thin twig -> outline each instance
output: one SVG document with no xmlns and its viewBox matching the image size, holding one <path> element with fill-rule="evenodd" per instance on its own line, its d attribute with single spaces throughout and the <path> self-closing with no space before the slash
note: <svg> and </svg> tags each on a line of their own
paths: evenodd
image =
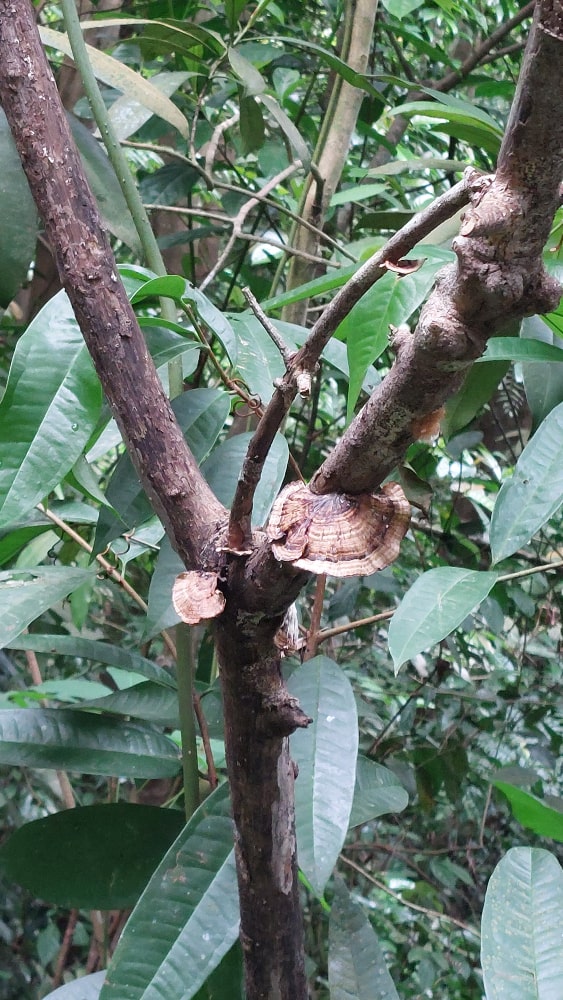
<svg viewBox="0 0 563 1000">
<path fill-rule="evenodd" d="M 411 902 L 403 898 L 400 894 L 395 892 L 382 882 L 375 878 L 357 863 L 341 854 L 339 859 L 346 865 L 354 870 L 368 881 L 406 907 L 417 912 L 422 913 L 431 918 L 450 923 L 458 927 L 462 930 L 473 935 L 478 938 L 480 937 L 479 931 L 462 921 L 454 917 L 422 906 Z"/>
<path fill-rule="evenodd" d="M 302 372 L 313 374 L 322 352 L 336 328 L 366 291 L 385 274 L 389 263 L 396 263 L 438 225 L 449 218 L 469 201 L 469 181 L 465 178 L 412 219 L 375 254 L 363 264 L 327 307 L 315 324 L 305 344 L 294 356 L 284 378 L 279 381 L 250 442 L 235 493 L 229 523 L 229 546 L 247 548 L 254 496 L 272 442 L 298 391 L 297 375 Z"/>
<path fill-rule="evenodd" d="M 207 779 L 212 790 L 216 788 L 218 784 L 217 774 L 210 741 L 208 725 L 202 708 L 200 695 L 194 689 L 193 696 L 193 704 L 201 735 L 208 770 Z"/>
<path fill-rule="evenodd" d="M 319 630 L 323 607 L 326 587 L 326 574 L 318 574 L 316 582 L 315 594 L 311 616 L 311 620 L 303 656 L 303 660 L 308 660 L 316 656 L 321 634 Z"/>
<path fill-rule="evenodd" d="M 229 256 L 237 238 L 243 236 L 242 227 L 249 213 L 258 203 L 258 199 L 254 195 L 242 205 L 232 222 L 233 229 L 225 247 L 214 266 L 200 285 L 202 291 L 211 283 L 222 269 Z M 259 193 L 263 195 L 267 194 L 298 171 L 302 166 L 301 160 L 297 160 L 273 177 L 261 188 Z"/>
<path fill-rule="evenodd" d="M 107 560 L 100 553 L 94 557 L 105 573 L 126 592 L 145 613 L 148 611 L 148 605 L 120 572 Z M 81 547 L 91 555 L 92 551 L 92 546 L 66 522 L 41 503 L 37 505 L 37 509 L 56 525 Z M 167 632 L 163 630 L 162 639 L 172 655 L 176 660 L 176 649 L 174 644 Z"/>
<path fill-rule="evenodd" d="M 205 158 L 205 170 L 209 177 L 211 175 L 215 158 L 220 140 L 226 130 L 237 123 L 240 117 L 240 112 L 237 110 L 231 117 L 220 122 L 215 128 L 207 147 Z"/>
<path fill-rule="evenodd" d="M 392 618 L 395 612 L 396 608 L 391 608 L 377 614 L 337 626 L 320 631 L 317 635 L 317 643 L 320 643 L 328 639 L 333 637 L 363 626 L 369 625 Z"/>
<path fill-rule="evenodd" d="M 266 315 L 248 286 L 242 287 L 242 293 L 254 314 L 270 337 L 275 345 L 278 349 L 285 364 L 289 365 L 292 357 L 295 352 L 290 349 L 273 323 Z"/>
</svg>

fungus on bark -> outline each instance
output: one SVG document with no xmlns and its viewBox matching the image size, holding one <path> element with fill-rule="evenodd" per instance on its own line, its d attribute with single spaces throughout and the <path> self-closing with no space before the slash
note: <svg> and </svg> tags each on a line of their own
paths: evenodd
<svg viewBox="0 0 563 1000">
<path fill-rule="evenodd" d="M 294 482 L 284 488 L 274 503 L 266 531 L 272 545 L 273 554 L 278 560 L 291 562 L 296 567 L 318 574 L 323 573 L 340 577 L 368 575 L 391 564 L 398 556 L 400 543 L 406 532 L 410 521 L 410 506 L 400 486 L 395 483 L 385 484 L 379 492 L 354 495 L 331 493 L 323 495 L 314 494 L 305 483 Z"/>
<path fill-rule="evenodd" d="M 183 572 L 176 577 L 173 587 L 172 598 L 174 609 L 183 622 L 192 625 L 214 618 L 221 614 L 225 606 L 225 595 L 217 588 L 217 576 L 214 572 L 196 571 Z"/>
</svg>

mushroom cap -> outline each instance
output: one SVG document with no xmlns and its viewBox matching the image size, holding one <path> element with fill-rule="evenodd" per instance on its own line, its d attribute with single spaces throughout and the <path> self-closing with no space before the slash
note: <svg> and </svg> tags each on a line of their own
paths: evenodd
<svg viewBox="0 0 563 1000">
<path fill-rule="evenodd" d="M 177 576 L 174 582 L 172 594 L 172 601 L 175 611 L 183 621 L 191 625 L 217 617 L 225 608 L 225 596 L 217 587 L 217 577 L 216 573 L 195 570 L 181 573 Z"/>
<path fill-rule="evenodd" d="M 406 532 L 410 521 L 410 506 L 400 486 L 396 483 L 385 484 L 379 492 L 354 495 L 332 493 L 323 495 L 314 494 L 304 483 L 294 482 L 284 488 L 274 503 L 266 531 L 272 545 L 273 554 L 278 560 L 291 562 L 294 566 L 318 574 L 327 574 L 340 577 L 368 575 L 389 565 L 398 557 L 400 543 Z"/>
</svg>

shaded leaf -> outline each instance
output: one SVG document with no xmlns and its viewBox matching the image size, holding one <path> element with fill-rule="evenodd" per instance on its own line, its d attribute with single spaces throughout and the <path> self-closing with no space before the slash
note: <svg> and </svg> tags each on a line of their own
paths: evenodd
<svg viewBox="0 0 563 1000">
<path fill-rule="evenodd" d="M 242 466 L 252 434 L 246 433 L 227 439 L 218 446 L 202 466 L 202 470 L 209 484 L 221 502 L 227 507 L 231 505 Z M 261 525 L 266 522 L 273 503 L 282 484 L 286 472 L 289 453 L 287 442 L 279 432 L 275 437 L 265 462 L 261 478 L 255 494 L 252 516 L 253 525 Z"/>
<path fill-rule="evenodd" d="M 408 804 L 408 794 L 393 772 L 360 754 L 357 759 L 355 788 L 349 823 L 350 827 L 360 825 L 387 813 L 398 813 L 405 809 Z"/>
<path fill-rule="evenodd" d="M 0 257 L 2 264 L 0 271 L 0 308 L 6 308 L 23 283 L 34 255 L 39 223 L 37 211 L 4 113 L 0 108 L 0 214 L 2 221 L 0 228 Z"/>
<path fill-rule="evenodd" d="M 245 96 L 240 98 L 240 131 L 242 142 L 242 149 L 244 154 L 251 153 L 261 148 L 264 144 L 265 132 L 265 127 L 262 112 L 259 104 L 253 96 Z"/>
<path fill-rule="evenodd" d="M 299 730 L 291 736 L 291 752 L 299 767 L 299 774 L 295 786 L 296 824 L 299 865 L 317 893 L 322 894 L 340 852 L 348 829 L 353 800 L 358 742 L 357 713 L 353 691 L 344 671 L 328 657 L 321 655 L 307 661 L 291 675 L 288 685 L 290 692 L 298 698 L 303 710 L 314 719 L 308 730 Z"/>
<path fill-rule="evenodd" d="M 548 362 L 563 363 L 563 350 L 549 343 L 526 337 L 517 338 L 509 337 L 501 337 L 488 339 L 485 354 L 477 360 L 477 363 L 493 361 Z"/>
<path fill-rule="evenodd" d="M 335 894 L 331 909 L 329 928 L 328 974 L 331 1000 L 400 1000 L 386 965 L 383 953 L 371 924 L 358 903 L 354 902 L 344 884 L 337 880 L 335 887 Z"/>
<path fill-rule="evenodd" d="M 162 631 L 179 623 L 180 619 L 172 604 L 172 588 L 175 580 L 179 573 L 184 572 L 185 566 L 173 548 L 166 535 L 162 541 L 156 565 L 150 583 L 148 599 L 148 609 L 143 632 L 143 637 L 147 639 Z"/>
<path fill-rule="evenodd" d="M 493 562 L 498 562 L 508 557 L 523 545 L 555 514 L 563 501 L 563 402 L 549 413 L 520 455 L 512 477 L 503 483 L 494 507 L 490 528 L 490 539 Z"/>
<path fill-rule="evenodd" d="M 91 660 L 134 673 L 156 683 L 175 690 L 176 682 L 170 671 L 138 654 L 127 649 L 96 640 L 66 635 L 52 634 L 47 635 L 33 634 L 26 634 L 3 644 L 8 648 L 19 649 L 29 649 L 41 652 Z"/>
<path fill-rule="evenodd" d="M 527 400 L 533 416 L 533 425 L 535 431 L 543 420 L 559 403 L 563 402 L 563 368 L 558 364 L 549 363 L 522 363 L 522 372 Z M 560 337 L 546 321 L 538 316 L 524 318 L 520 332 L 528 339 L 533 339 L 553 349 L 558 349 L 563 358 L 563 344 Z"/>
<path fill-rule="evenodd" d="M 180 766 L 179 752 L 171 740 L 147 726 L 121 720 L 105 719 L 93 714 L 68 709 L 0 709 L 0 764 L 4 764 L 39 768 L 53 768 L 84 773 L 148 778 L 176 775 Z"/>
<path fill-rule="evenodd" d="M 103 145 L 81 121 L 74 114 L 66 113 L 70 125 L 74 140 L 79 151 L 90 187 L 95 197 L 102 219 L 110 232 L 140 256 L 142 252 L 139 236 L 115 172 Z"/>
<path fill-rule="evenodd" d="M 233 834 L 229 811 L 228 787 L 220 786 L 196 811 L 153 875 L 130 918 L 112 960 L 99 1000 L 191 1000 L 238 937 L 239 911 L 234 856 L 232 850 Z"/>
<path fill-rule="evenodd" d="M 472 366 L 460 389 L 447 400 L 445 417 L 441 420 L 441 429 L 445 438 L 449 439 L 465 427 L 476 415 L 493 394 L 509 368 L 509 362 L 490 362 L 484 366 Z"/>
<path fill-rule="evenodd" d="M 389 629 L 389 649 L 393 659 L 396 673 L 403 662 L 430 648 L 457 628 L 468 614 L 483 601 L 494 585 L 499 575 L 495 572 L 481 572 L 448 567 L 439 567 L 422 574 L 407 592 L 391 621 Z"/>
<path fill-rule="evenodd" d="M 494 780 L 492 784 L 505 795 L 511 806 L 513 814 L 519 823 L 541 836 L 549 837 L 563 844 L 563 812 L 552 807 L 546 802 L 521 788 L 501 780 Z"/>
<path fill-rule="evenodd" d="M 129 94 L 118 98 L 111 106 L 108 115 L 116 135 L 119 140 L 127 139 L 143 125 L 151 116 L 153 112 L 139 100 Z M 170 72 L 165 71 L 151 75 L 150 84 L 168 98 L 192 75 L 187 71 L 178 72 Z"/>
<path fill-rule="evenodd" d="M 73 466 L 91 436 L 101 411 L 102 397 L 101 387 L 66 294 L 62 290 L 42 308 L 17 343 L 9 373 L 7 386 L 0 405 L 0 524 L 8 524 L 36 504 L 53 489 Z"/>
<path fill-rule="evenodd" d="M 563 977 L 563 872 L 556 858 L 544 850 L 526 847 L 512 848 L 495 868 L 488 885 L 483 912 L 481 958 L 487 1000 L 560 1000 Z"/>
<path fill-rule="evenodd" d="M 156 866 L 184 826 L 184 815 L 177 810 L 125 803 L 95 805 L 69 809 L 23 825 L 0 847 L 0 866 L 9 878 L 25 888 L 35 896 L 59 906 L 106 910 L 128 908 L 134 906 Z"/>
<path fill-rule="evenodd" d="M 73 591 L 92 578 L 95 573 L 95 568 L 85 570 L 61 566 L 41 566 L 34 569 L 0 571 L 0 605 L 2 612 L 0 619 L 0 648 L 6 646 L 45 611 L 65 598 Z"/>
<path fill-rule="evenodd" d="M 243 84 L 246 97 L 251 97 L 263 93 L 267 85 L 263 76 L 248 59 L 247 60 L 235 46 L 228 49 L 228 59 L 230 64 L 236 75 Z"/>
</svg>

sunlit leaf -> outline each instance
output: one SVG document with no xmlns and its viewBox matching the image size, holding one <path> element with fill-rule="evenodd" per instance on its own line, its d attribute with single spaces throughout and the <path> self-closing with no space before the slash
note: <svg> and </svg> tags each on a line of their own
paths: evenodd
<svg viewBox="0 0 563 1000">
<path fill-rule="evenodd" d="M 519 457 L 512 477 L 503 483 L 495 504 L 490 527 L 490 541 L 494 563 L 508 557 L 528 541 L 557 511 L 563 500 L 563 402 L 548 414 Z"/>
<path fill-rule="evenodd" d="M 391 621 L 389 629 L 389 648 L 396 672 L 402 664 L 424 650 L 429 649 L 456 629 L 471 612 L 485 599 L 497 580 L 498 573 L 465 570 L 451 567 L 439 567 L 422 574 L 407 592 Z"/>
<path fill-rule="evenodd" d="M 329 658 L 321 655 L 307 661 L 291 675 L 288 686 L 291 693 L 298 698 L 303 710 L 314 720 L 308 729 L 295 732 L 290 739 L 291 752 L 299 767 L 299 774 L 295 786 L 296 820 L 299 865 L 316 891 L 322 893 L 338 857 L 348 829 L 354 792 L 358 739 L 356 706 L 352 687 L 343 670 Z"/>
<path fill-rule="evenodd" d="M 486 998 L 493 1000 L 559 1000 L 563 978 L 563 872 L 556 858 L 541 848 L 518 847 L 510 850 L 495 868 L 487 889 L 482 920 L 481 957 Z"/>
<path fill-rule="evenodd" d="M 0 525 L 9 523 L 31 508 L 56 486 L 76 462 L 94 429 L 101 409 L 102 398 L 101 387 L 66 294 L 60 291 L 41 310 L 18 341 L 11 366 L 5 393 L 0 403 Z"/>
<path fill-rule="evenodd" d="M 493 780 L 493 785 L 503 792 L 510 804 L 515 818 L 524 826 L 541 836 L 551 838 L 563 844 L 563 812 L 550 806 L 547 802 L 535 796 L 521 788 L 501 780 Z"/>
</svg>

